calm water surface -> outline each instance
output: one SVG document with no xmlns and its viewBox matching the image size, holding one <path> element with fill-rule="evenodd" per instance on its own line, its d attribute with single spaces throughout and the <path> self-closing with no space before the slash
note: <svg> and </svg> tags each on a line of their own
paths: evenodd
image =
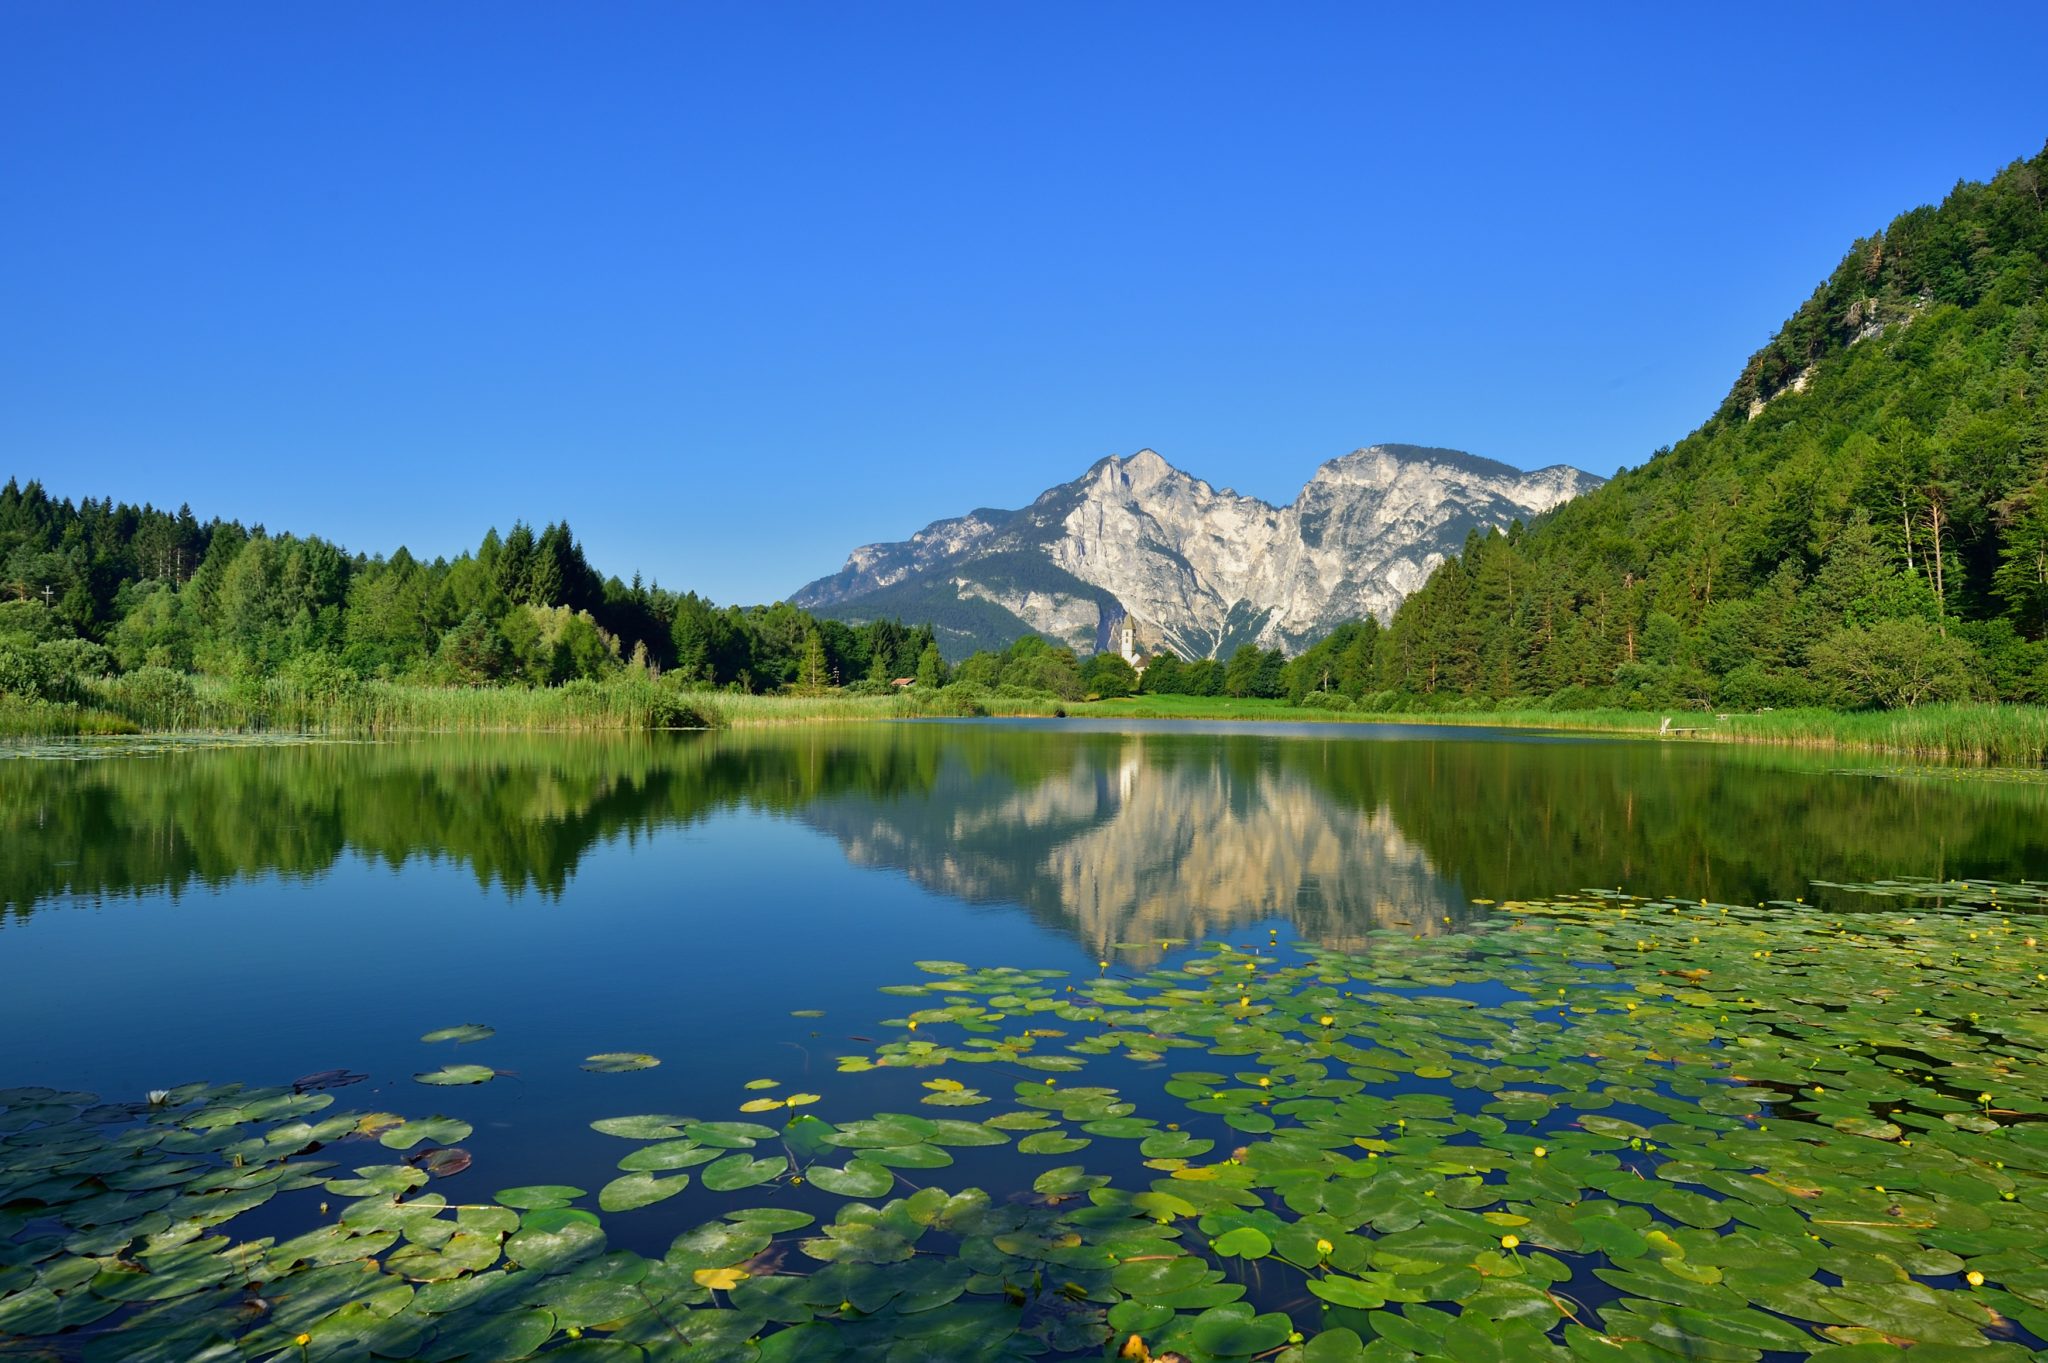
<svg viewBox="0 0 2048 1363">
<path fill-rule="evenodd" d="M 154 748 L 66 760 L 16 751 L 0 763 L 0 1085 L 42 1084 L 127 1098 L 196 1078 L 272 1084 L 337 1066 L 369 1073 L 344 1104 L 461 1115 L 490 1186 L 563 1181 L 602 1187 L 622 1147 L 588 1129 L 591 1118 L 648 1110 L 730 1118 L 757 1076 L 825 1094 L 820 1115 L 840 1119 L 917 1101 L 916 1076 L 864 1075 L 854 1096 L 832 1066 L 896 1012 L 877 986 L 916 979 L 915 959 L 1059 968 L 1093 976 L 1099 962 L 1150 967 L 1186 939 L 1296 937 L 1353 948 L 1375 930 L 1450 933 L 1497 901 L 1600 886 L 1734 902 L 1812 894 L 1807 882 L 1908 874 L 2016 879 L 2048 868 L 2048 789 L 2033 785 L 1903 780 L 1835 771 L 1841 761 L 1723 747 L 1398 727 L 1037 722 L 920 723 L 645 737 L 435 738 L 386 743 Z M 658 1244 L 703 1215 L 688 1196 L 613 1221 L 615 1242 Z M 410 1076 L 458 1060 L 517 1072 L 479 1088 L 426 1088 Z M 581 1072 L 587 1054 L 646 1050 L 663 1066 L 624 1076 Z M 499 1029 L 480 1045 L 423 1045 L 423 1031 L 473 1020 Z M 950 1184 L 1000 1177 L 965 1157 Z"/>
</svg>

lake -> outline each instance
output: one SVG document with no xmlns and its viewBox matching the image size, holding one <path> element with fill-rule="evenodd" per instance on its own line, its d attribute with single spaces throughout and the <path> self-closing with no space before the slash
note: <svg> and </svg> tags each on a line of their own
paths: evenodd
<svg viewBox="0 0 2048 1363">
<path fill-rule="evenodd" d="M 1050 1017 L 1076 985 L 1114 1011 L 1145 989 L 1204 982 L 1228 942 L 1268 994 L 1246 989 L 1244 1012 L 1315 989 L 1298 946 L 1385 961 L 1391 985 L 1536 1027 L 1513 951 L 1493 949 L 1511 904 L 1598 891 L 1656 904 L 1884 915 L 1894 902 L 1826 886 L 1894 877 L 2019 882 L 2048 870 L 2048 784 L 1888 773 L 1876 761 L 1701 744 L 1398 726 L 984 720 L 620 737 L 427 737 L 389 742 L 38 744 L 0 759 L 0 1081 L 15 1087 L 9 1140 L 76 1122 L 21 1117 L 75 1092 L 138 1105 L 150 1091 L 232 1083 L 287 1089 L 303 1087 L 348 1109 L 456 1118 L 469 1167 L 433 1185 L 482 1203 L 493 1188 L 608 1185 L 631 1147 L 593 1121 L 666 1113 L 657 1141 L 677 1141 L 688 1122 L 846 1123 L 879 1111 L 981 1121 L 1008 1107 L 972 1098 L 1066 1078 L 1079 1058 L 1036 1069 L 1075 1020 L 992 1066 L 941 1063 L 905 1045 L 969 1045 L 1044 989 Z M 658 1261 L 677 1236 L 753 1198 L 830 1221 L 846 1199 L 784 1175 L 725 1192 L 703 1186 L 711 1151 L 770 1149 L 766 1136 L 675 1155 L 699 1180 L 660 1201 L 602 1216 L 609 1247 Z M 1099 1136 L 1067 1158 L 1030 1160 L 1007 1143 L 966 1135 L 941 1170 L 903 1154 L 893 1197 L 929 1184 L 985 1188 L 998 1203 L 1069 1162 L 1135 1190 L 1166 1172 L 1136 1140 Z M 1224 1359 L 1283 1314 L 1311 1332 L 1330 1305 L 1261 1270 L 1279 1251 L 1266 1222 L 1214 1271 L 1261 1315 L 1196 1290 L 1178 1306 L 1213 1313 L 1197 1343 Z M 1220 1068 L 1156 1049 L 1151 1039 L 1089 1049 L 1090 1080 L 1161 1120 L 1187 1100 L 1175 1072 Z M 551 1303 L 548 1334 L 499 1337 L 464 1354 L 427 1323 L 393 1335 L 409 1357 L 511 1357 L 604 1342 L 662 1358 L 660 1337 L 554 1334 L 574 1313 Z M 691 1288 L 734 1338 L 696 1339 L 687 1356 L 757 1356 L 754 1340 L 819 1328 L 811 1315 Z M 1169 1329 L 1156 1300 L 1102 1325 L 1098 1307 L 1046 1309 L 1034 1353 L 1099 1355 L 1107 1328 Z M 289 1238 L 347 1196 L 307 1184 L 249 1207 L 230 1234 Z M 1388 1090 L 1443 1104 L 1417 1121 L 1472 1115 L 1501 1084 L 1464 1084 L 1449 1063 L 1388 1077 Z M 1225 1104 L 1173 1124 L 1217 1140 L 1264 1136 L 1271 1119 Z M 1334 1301 L 1363 1340 L 1386 1301 L 1443 1299 L 1385 1293 L 1367 1250 L 1347 1280 L 1376 1284 L 1374 1301 Z M 993 1355 L 984 1314 L 930 1347 L 943 1356 Z M 394 1157 L 374 1141 L 334 1141 L 342 1170 Z M 1138 1120 L 1090 1098 L 1065 1118 L 1110 1125 Z M 778 1266 L 746 1245 L 756 1279 L 794 1281 L 804 1259 Z M 312 1315 L 338 1357 L 365 1337 Z M 482 1067 L 483 1083 L 419 1083 L 448 1066 Z M 38 1231 L 31 1211 L 0 1206 L 0 1233 Z M 24 1294 L 40 1280 L 0 1258 L 0 1287 Z M 928 986 L 924 1030 L 894 986 Z M 761 1356 L 834 1356 L 818 1336 Z M 895 1131 L 852 1149 L 932 1149 Z M 421 1039 L 460 1023 L 491 1029 L 477 1041 Z M 1551 1319 L 1533 1349 L 1561 1347 L 1569 1324 Z M 976 971 L 1065 972 L 1006 985 Z M 975 1280 L 944 1298 L 954 1312 L 988 1284 Z M 151 1119 L 140 1109 L 99 1114 L 101 1124 Z M 63 1322 L 90 1335 L 126 1317 Z M 848 1251 L 831 1268 L 894 1259 Z M 1663 1119 L 1625 1099 L 1643 1131 Z"/>
</svg>

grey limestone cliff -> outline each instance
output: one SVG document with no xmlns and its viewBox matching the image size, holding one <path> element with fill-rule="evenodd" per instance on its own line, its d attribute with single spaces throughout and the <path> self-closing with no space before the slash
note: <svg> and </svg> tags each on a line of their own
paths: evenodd
<svg viewBox="0 0 2048 1363">
<path fill-rule="evenodd" d="M 1245 642 L 1294 650 L 1343 620 L 1371 614 L 1385 619 L 1469 533 L 1545 512 L 1603 480 L 1562 464 L 1528 472 L 1456 451 L 1379 444 L 1335 459 L 1320 467 L 1291 505 L 1282 508 L 1211 485 L 1176 468 L 1151 449 L 1099 461 L 1077 480 L 1051 489 L 1019 511 L 982 510 L 932 523 L 907 541 L 856 548 L 838 574 L 809 583 L 791 598 L 795 604 L 831 617 L 856 620 L 888 615 L 935 622 L 948 651 L 956 655 L 1035 631 L 1087 652 L 1110 646 L 1113 631 L 1127 615 L 1147 650 L 1168 647 L 1184 658 L 1220 656 Z"/>
</svg>

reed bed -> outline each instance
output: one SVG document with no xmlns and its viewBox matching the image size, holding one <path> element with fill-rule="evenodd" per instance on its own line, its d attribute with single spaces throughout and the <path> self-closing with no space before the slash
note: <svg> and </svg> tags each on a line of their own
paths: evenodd
<svg viewBox="0 0 2048 1363">
<path fill-rule="evenodd" d="M 1248 720 L 1504 727 L 1656 737 L 1668 714 L 1672 740 L 1750 743 L 1893 754 L 1912 759 L 2030 768 L 2048 762 L 2048 706 L 1949 704 L 1879 712 L 1799 710 L 1723 715 L 1607 709 L 1564 711 L 1523 708 L 1442 712 L 1342 712 L 1223 697 L 1141 696 L 1094 703 L 959 689 L 882 695 L 767 695 L 687 690 L 641 674 L 551 688 L 450 688 L 359 680 L 315 690 L 283 679 L 234 683 L 146 669 L 120 678 L 85 684 L 64 701 L 0 697 L 0 735 L 26 736 L 177 732 L 304 732 L 308 733 L 612 731 L 739 727 L 987 715 L 1012 716 Z"/>
</svg>

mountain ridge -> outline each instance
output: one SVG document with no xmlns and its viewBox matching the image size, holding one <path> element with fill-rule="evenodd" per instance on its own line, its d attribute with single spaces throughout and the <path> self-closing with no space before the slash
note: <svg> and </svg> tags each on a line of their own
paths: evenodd
<svg viewBox="0 0 2048 1363">
<path fill-rule="evenodd" d="M 838 573 L 809 582 L 789 598 L 798 607 L 848 621 L 889 614 L 932 620 L 946 649 L 955 655 L 1037 632 L 1086 652 L 1109 648 L 1127 617 L 1145 649 L 1169 648 L 1184 657 L 1215 657 L 1244 642 L 1293 651 L 1342 620 L 1370 613 L 1385 619 L 1473 529 L 1499 528 L 1542 513 L 1604 480 L 1563 464 L 1527 471 L 1449 448 L 1389 443 L 1364 446 L 1322 463 L 1286 507 L 1220 487 L 1178 468 L 1152 447 L 1096 460 L 1079 477 L 1048 489 L 1014 511 L 984 507 L 931 522 L 905 540 L 858 546 Z"/>
</svg>

